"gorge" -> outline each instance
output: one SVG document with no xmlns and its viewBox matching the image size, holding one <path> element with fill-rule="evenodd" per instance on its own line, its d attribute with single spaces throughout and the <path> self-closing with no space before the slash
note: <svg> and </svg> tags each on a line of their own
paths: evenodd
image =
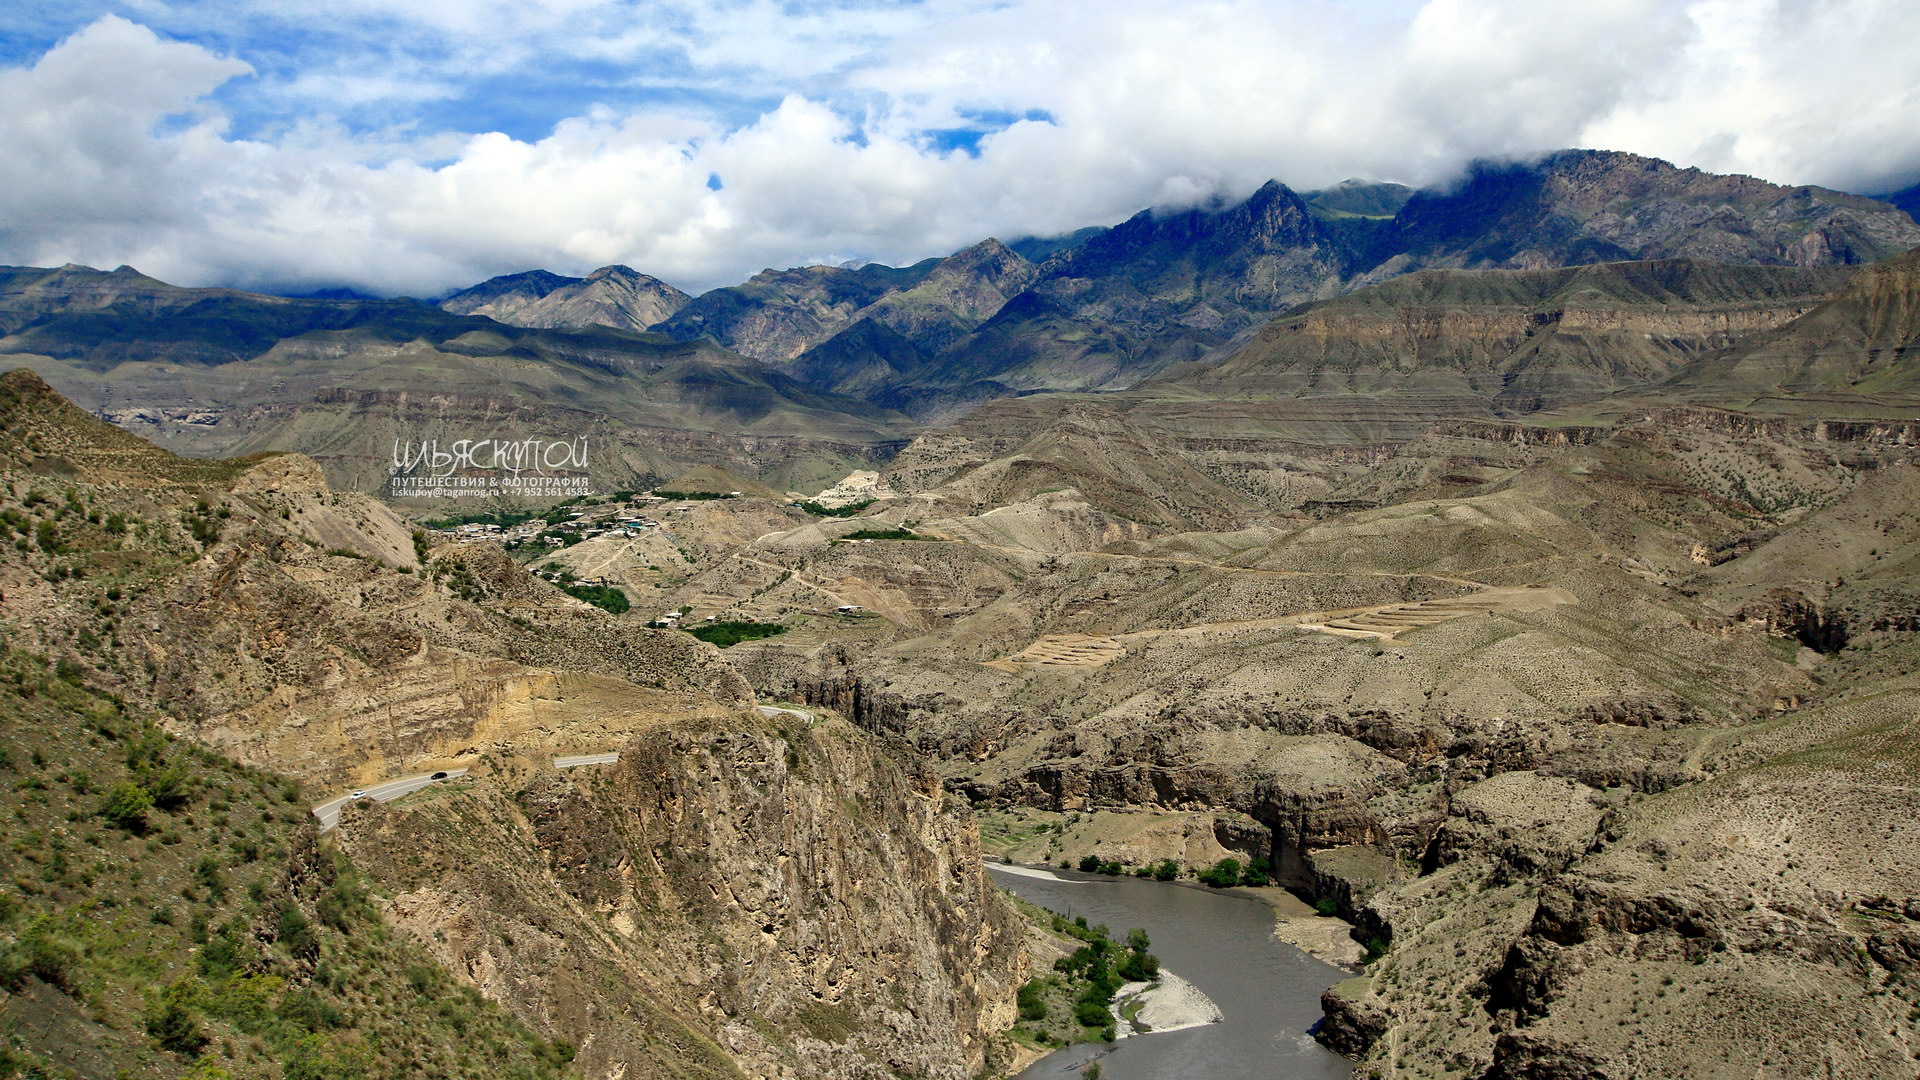
<svg viewBox="0 0 1920 1080">
<path fill-rule="evenodd" d="M 691 297 L 635 269 L 507 275 L 429 302 L 176 288 L 127 268 L 0 268 L 0 687 L 0 773 L 14 802 L 0 818 L 0 1075 L 195 1077 L 438 1076 L 896 1078 L 1262 1076 L 1520 1079 L 1911 1077 L 1920 1015 L 1920 709 L 1920 225 L 1894 203 L 1589 150 L 1478 164 L 1452 187 L 1358 184 L 1153 211 L 1058 239 L 985 240 L 912 266 L 799 266 Z M 1042 1030 L 1021 1015 L 1037 979 L 1067 1005 L 1106 954 L 1075 918 L 1148 933 L 1162 962 L 1220 1006 L 1221 1023 L 1105 1043 L 1103 1015 Z M 393 498 L 390 446 L 399 439 L 584 439 L 586 495 Z"/>
</svg>

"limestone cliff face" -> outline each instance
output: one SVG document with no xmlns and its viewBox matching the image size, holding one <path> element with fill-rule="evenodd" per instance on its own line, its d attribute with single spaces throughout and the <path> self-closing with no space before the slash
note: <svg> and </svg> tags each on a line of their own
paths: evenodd
<svg viewBox="0 0 1920 1080">
<path fill-rule="evenodd" d="M 1861 270 L 1841 292 L 1797 320 L 1720 356 L 1682 381 L 1693 394 L 1737 401 L 1773 395 L 1818 394 L 1853 399 L 1870 410 L 1877 403 L 1888 415 L 1909 419 L 1919 378 L 1910 359 L 1920 338 L 1920 247 Z"/>
<path fill-rule="evenodd" d="M 580 1048 L 579 1064 L 589 1078 L 741 1075 L 788 1078 L 971 1078 L 987 1064 L 992 1034 L 1011 1024 L 1012 991 L 1025 974 L 1027 958 L 1004 902 L 985 879 L 972 820 L 932 776 L 899 765 L 872 739 L 840 721 L 785 725 L 739 716 L 658 728 L 625 744 L 619 764 L 558 773 L 539 767 L 489 769 L 475 787 L 417 805 L 374 808 L 346 819 L 340 832 L 349 850 L 391 889 L 393 916 L 482 992 Z M 595 991 L 614 982 L 626 989 L 616 997 Z"/>
</svg>

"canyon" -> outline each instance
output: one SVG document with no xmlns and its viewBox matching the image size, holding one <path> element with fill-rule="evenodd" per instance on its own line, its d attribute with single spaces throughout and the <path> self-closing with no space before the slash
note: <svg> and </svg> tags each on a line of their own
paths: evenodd
<svg viewBox="0 0 1920 1080">
<path fill-rule="evenodd" d="M 1006 1077 L 1050 1047 L 1021 1026 L 1020 992 L 1081 944 L 995 886 L 984 859 L 1184 878 L 1230 857 L 1284 917 L 1277 932 L 1345 968 L 1323 988 L 1314 1035 L 1366 1078 L 1910 1077 L 1920 1031 L 1920 682 L 1920 225 L 1893 203 L 1583 150 L 1520 164 L 1483 163 L 1446 191 L 1357 183 L 1142 214 L 1062 238 L 991 240 L 912 265 L 774 268 L 694 298 L 631 268 L 500 277 L 439 301 L 289 298 L 167 285 L 131 270 L 0 268 L 0 517 L 0 606 L 10 779 L 22 798 L 0 918 L 0 1013 L 35 1067 L 175 1077 L 195 1059 L 237 1075 L 295 1075 L 303 1054 L 372 1060 L 410 1028 L 422 1054 L 465 1063 L 464 1024 L 533 1077 Z M 386 498 L 396 439 L 588 438 L 594 493 L 564 500 Z M 142 968 L 114 967 L 121 915 L 166 893 L 180 914 Z M 350 799 L 324 835 L 303 809 L 385 779 L 465 770 L 391 802 Z M 395 1005 L 408 987 L 448 1005 L 429 1023 Z"/>
</svg>

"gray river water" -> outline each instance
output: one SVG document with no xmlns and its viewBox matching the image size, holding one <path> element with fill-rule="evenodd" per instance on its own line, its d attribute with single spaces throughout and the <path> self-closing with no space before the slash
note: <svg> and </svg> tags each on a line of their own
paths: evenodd
<svg viewBox="0 0 1920 1080">
<path fill-rule="evenodd" d="M 1053 879 L 1006 873 L 989 864 L 995 882 L 1032 902 L 1064 914 L 1086 915 L 1090 923 L 1107 925 L 1117 938 L 1134 926 L 1145 929 L 1162 964 L 1206 993 L 1224 1014 L 1221 1023 L 1124 1039 L 1116 1044 L 1082 1044 L 1052 1053 L 1021 1072 L 1016 1080 L 1066 1080 L 1077 1077 L 1085 1062 L 1098 1058 L 1104 1080 L 1348 1080 L 1350 1064 L 1313 1041 L 1307 1032 L 1320 1016 L 1319 993 L 1348 974 L 1275 939 L 1271 909 L 1254 899 L 1165 883 L 1060 872 Z"/>
</svg>

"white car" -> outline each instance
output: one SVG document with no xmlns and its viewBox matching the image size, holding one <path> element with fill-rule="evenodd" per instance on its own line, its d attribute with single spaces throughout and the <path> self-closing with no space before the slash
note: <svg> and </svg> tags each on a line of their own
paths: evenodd
<svg viewBox="0 0 1920 1080">
<path fill-rule="evenodd" d="M 369 793 L 363 790 L 364 791 L 353 791 L 349 797 L 352 800 L 357 800 L 367 797 Z"/>
</svg>

